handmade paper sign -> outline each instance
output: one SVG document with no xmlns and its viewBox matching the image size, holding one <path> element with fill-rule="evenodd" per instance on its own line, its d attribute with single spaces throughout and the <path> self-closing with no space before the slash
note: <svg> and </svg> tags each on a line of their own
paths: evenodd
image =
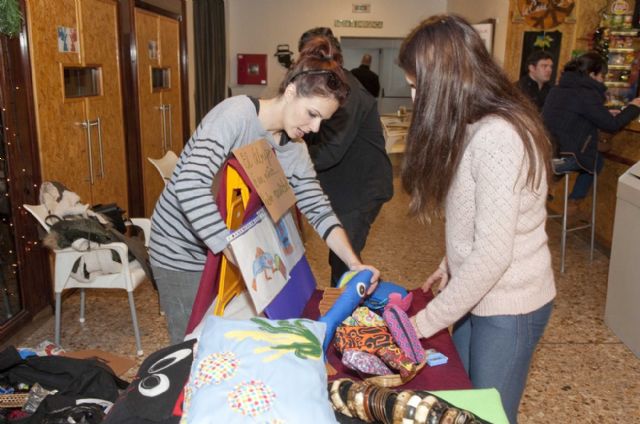
<svg viewBox="0 0 640 424">
<path fill-rule="evenodd" d="M 240 163 L 255 187 L 266 208 L 274 222 L 279 221 L 286 211 L 294 205 L 296 200 L 293 191 L 290 186 L 282 168 L 279 163 L 269 143 L 265 139 L 261 139 L 246 146 L 233 150 L 233 153 Z"/>
<path fill-rule="evenodd" d="M 264 310 L 278 294 L 289 280 L 291 271 L 304 253 L 304 248 L 292 215 L 289 210 L 276 224 L 262 207 L 254 218 L 228 237 L 230 243 L 249 293 L 258 314 Z"/>
</svg>

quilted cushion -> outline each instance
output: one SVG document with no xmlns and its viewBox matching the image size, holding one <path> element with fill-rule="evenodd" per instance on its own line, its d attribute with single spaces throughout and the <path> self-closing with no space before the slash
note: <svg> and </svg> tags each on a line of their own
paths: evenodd
<svg viewBox="0 0 640 424">
<path fill-rule="evenodd" d="M 322 347 L 326 326 L 318 322 L 304 319 L 274 320 L 259 318 L 240 321 L 208 316 L 199 343 L 186 390 L 182 423 L 296 423 L 307 422 L 311 416 L 314 423 L 336 423 L 335 416 L 328 400 L 326 371 Z"/>
</svg>

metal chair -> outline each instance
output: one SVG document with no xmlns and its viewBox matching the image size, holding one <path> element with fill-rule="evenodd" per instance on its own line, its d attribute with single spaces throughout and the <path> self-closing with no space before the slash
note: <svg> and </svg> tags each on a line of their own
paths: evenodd
<svg viewBox="0 0 640 424">
<path fill-rule="evenodd" d="M 156 168 L 160 174 L 164 181 L 165 185 L 167 184 L 171 177 L 175 167 L 178 160 L 178 156 L 172 151 L 168 150 L 162 158 L 156 159 L 148 158 L 149 162 L 151 162 Z"/>
<path fill-rule="evenodd" d="M 561 232 L 561 261 L 560 272 L 565 273 L 566 240 L 568 233 L 571 232 L 589 228 L 591 229 L 590 240 L 590 262 L 593 262 L 595 241 L 595 229 L 597 190 L 597 183 L 598 177 L 597 172 L 594 172 L 594 178 L 592 188 L 591 218 L 589 223 L 572 227 L 568 227 L 568 214 L 567 214 L 569 190 L 569 180 L 571 174 L 577 174 L 577 171 L 560 172 L 556 175 L 562 175 L 563 181 L 563 210 L 561 215 L 550 215 L 549 218 L 561 218 L 562 231 Z M 557 164 L 554 158 L 554 171 Z"/>
<path fill-rule="evenodd" d="M 107 250 L 115 253 L 119 258 L 121 265 L 120 271 L 96 276 L 89 282 L 80 281 L 73 277 L 72 269 L 77 260 L 88 252 L 71 247 L 54 250 L 55 260 L 54 284 L 55 302 L 55 343 L 60 345 L 61 309 L 61 294 L 63 290 L 73 288 L 80 288 L 80 323 L 85 322 L 85 289 L 123 289 L 127 291 L 137 350 L 136 354 L 140 356 L 143 354 L 133 292 L 146 278 L 145 273 L 138 261 L 128 261 L 128 248 L 126 244 L 121 242 L 114 242 L 90 248 L 92 252 Z M 48 210 L 44 205 L 33 205 L 23 204 L 24 209 L 29 211 L 38 222 L 48 233 L 50 228 L 46 221 Z M 144 233 L 146 246 L 150 236 L 150 221 L 146 218 L 130 218 L 132 224 L 140 227 Z"/>
</svg>

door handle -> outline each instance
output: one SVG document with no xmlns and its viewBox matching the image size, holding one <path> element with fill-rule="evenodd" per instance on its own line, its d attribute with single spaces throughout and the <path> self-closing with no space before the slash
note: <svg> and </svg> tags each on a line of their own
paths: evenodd
<svg viewBox="0 0 640 424">
<path fill-rule="evenodd" d="M 168 113 L 168 128 L 169 128 L 166 146 L 167 146 L 167 148 L 165 152 L 172 149 L 172 108 L 171 104 L 166 104 L 165 107 Z"/>
<path fill-rule="evenodd" d="M 89 122 L 89 127 L 96 126 L 98 131 L 98 142 L 99 154 L 100 168 L 100 172 L 99 177 L 104 178 L 105 176 L 104 166 L 103 149 L 102 136 L 101 121 L 100 117 L 97 117 L 96 120 Z"/>
<path fill-rule="evenodd" d="M 77 124 L 86 130 L 86 139 L 88 151 L 89 176 L 89 181 L 92 186 L 94 184 L 93 163 L 92 153 L 91 130 L 91 121 L 88 120 L 77 123 Z"/>
<path fill-rule="evenodd" d="M 166 151 L 166 144 L 167 146 L 166 137 L 166 120 L 165 109 L 165 105 L 163 104 L 164 105 L 160 105 L 159 109 L 160 109 L 162 117 L 162 146 L 162 152 L 163 156 Z"/>
</svg>

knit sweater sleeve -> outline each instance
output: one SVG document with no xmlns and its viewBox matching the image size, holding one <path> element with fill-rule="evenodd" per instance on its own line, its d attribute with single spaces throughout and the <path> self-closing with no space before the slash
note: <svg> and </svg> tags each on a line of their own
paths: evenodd
<svg viewBox="0 0 640 424">
<path fill-rule="evenodd" d="M 223 250 L 228 243 L 226 239 L 230 232 L 220 214 L 211 190 L 213 179 L 229 155 L 242 128 L 242 120 L 246 119 L 247 111 L 237 107 L 227 108 L 217 115 L 206 117 L 196 130 L 183 153 L 182 167 L 175 183 L 175 192 L 182 211 L 191 225 L 192 229 L 211 251 L 217 253 Z"/>
<path fill-rule="evenodd" d="M 451 278 L 445 289 L 416 316 L 417 325 L 422 337 L 428 337 L 456 322 L 467 313 L 490 291 L 511 265 L 520 205 L 520 194 L 525 181 L 524 147 L 516 132 L 503 121 L 494 122 L 476 132 L 469 144 L 458 170 L 468 166 L 471 182 L 458 183 L 455 194 L 450 192 L 447 204 L 447 220 L 455 220 L 458 207 L 466 201 L 474 212 L 469 234 L 447 234 L 447 246 L 456 245 L 456 239 L 470 242 L 470 251 L 464 254 L 460 263 L 453 269 L 450 262 Z"/>
</svg>

